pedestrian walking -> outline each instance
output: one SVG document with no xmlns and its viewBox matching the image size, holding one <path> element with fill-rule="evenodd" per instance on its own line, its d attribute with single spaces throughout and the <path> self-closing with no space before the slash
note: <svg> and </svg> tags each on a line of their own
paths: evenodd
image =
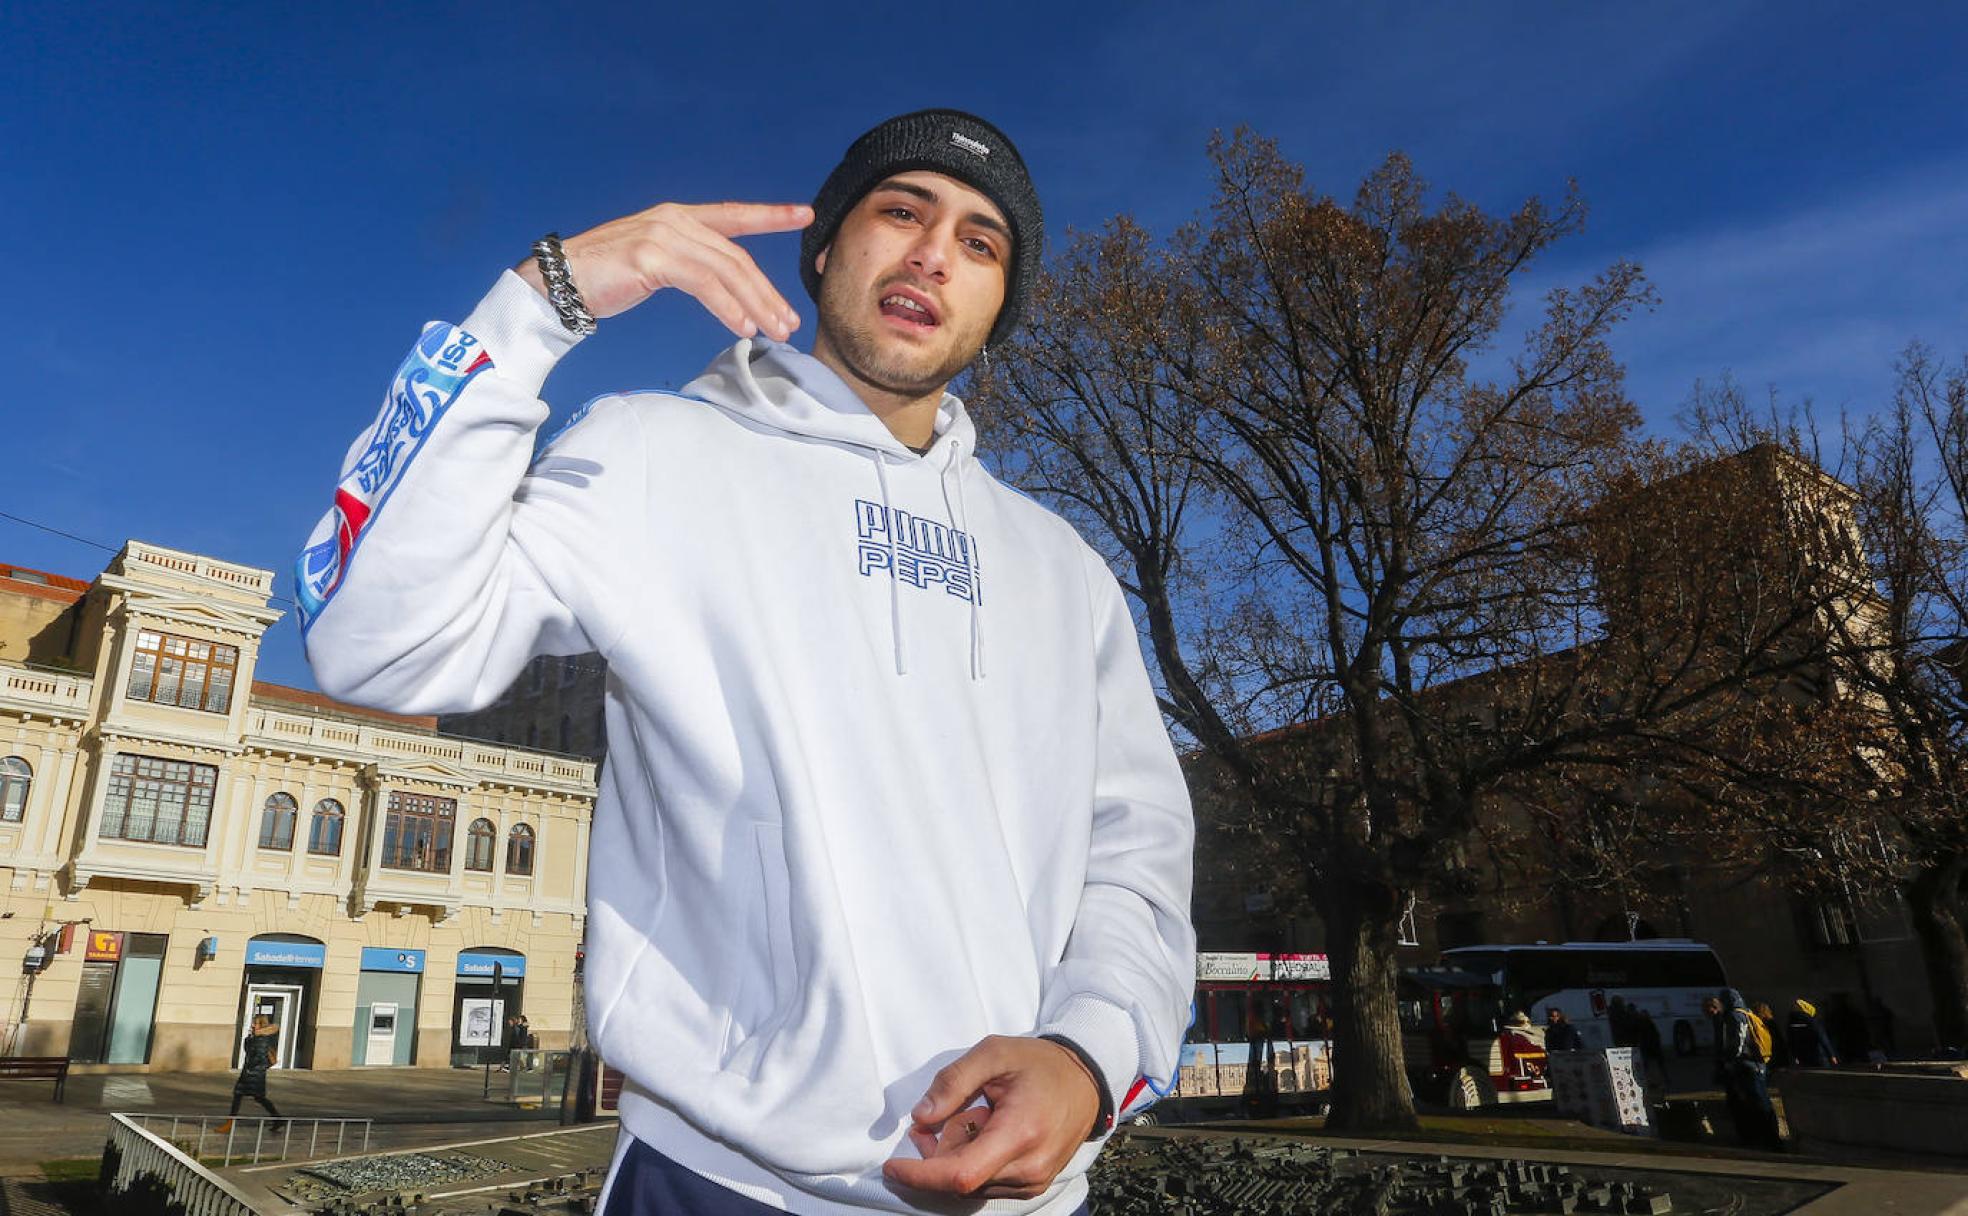
<svg viewBox="0 0 1968 1216">
<path fill-rule="evenodd" d="M 1715 1078 L 1722 1086 L 1739 1143 L 1781 1152 L 1783 1144 L 1767 1082 L 1768 1034 L 1758 1034 L 1760 1025 L 1737 989 L 1724 989 L 1704 1003 L 1715 1028 Z"/>
<path fill-rule="evenodd" d="M 535 656 L 600 652 L 609 664 L 608 765 L 593 815 L 586 970 L 595 1048 L 627 1078 L 619 1106 L 623 1134 L 601 1207 L 606 1216 L 653 1212 L 679 1192 L 700 1212 L 945 1210 L 957 1194 L 1011 1216 L 1080 1208 L 1097 1142 L 1173 1082 L 1194 990 L 1193 813 L 1122 587 L 1066 521 L 1000 482 L 976 456 L 977 430 L 949 383 L 1016 328 L 1039 283 L 1044 229 L 1038 193 L 1016 148 L 994 125 L 956 110 L 925 110 L 885 120 L 854 141 L 808 205 L 665 203 L 564 239 L 545 235 L 460 324 L 433 323 L 411 349 L 374 424 L 355 443 L 297 575 L 306 652 L 322 690 L 351 702 L 420 712 L 467 711 L 492 703 Z M 690 294 L 738 339 L 683 389 L 603 395 L 540 446 L 546 376 L 586 336 L 666 288 Z M 789 344 L 802 320 L 738 240 L 799 231 L 799 273 L 818 314 L 810 353 Z M 421 281 L 387 266 L 372 279 L 401 294 Z"/>
<path fill-rule="evenodd" d="M 1812 1068 L 1838 1065 L 1839 1059 L 1824 1025 L 1818 1017 L 1816 1007 L 1804 998 L 1795 998 L 1786 1022 L 1786 1037 L 1796 1067 Z"/>
<path fill-rule="evenodd" d="M 215 1129 L 221 1134 L 230 1132 L 243 1101 L 250 1097 L 275 1119 L 267 1125 L 267 1130 L 276 1131 L 285 1125 L 285 1120 L 267 1095 L 267 1078 L 275 1057 L 279 1025 L 266 1014 L 254 1014 L 250 1022 L 248 1033 L 243 1043 L 241 1069 L 235 1082 L 228 1118 Z"/>
</svg>

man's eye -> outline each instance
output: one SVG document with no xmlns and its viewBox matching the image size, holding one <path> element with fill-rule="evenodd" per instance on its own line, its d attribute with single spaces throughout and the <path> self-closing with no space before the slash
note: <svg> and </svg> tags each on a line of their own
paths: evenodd
<svg viewBox="0 0 1968 1216">
<path fill-rule="evenodd" d="M 981 255 L 994 259 L 997 257 L 997 251 L 989 242 L 980 238 L 969 238 L 966 243 L 975 251 Z"/>
<path fill-rule="evenodd" d="M 886 214 L 898 218 L 906 220 L 913 220 L 915 216 L 913 211 L 907 207 L 895 206 L 886 209 Z"/>
</svg>

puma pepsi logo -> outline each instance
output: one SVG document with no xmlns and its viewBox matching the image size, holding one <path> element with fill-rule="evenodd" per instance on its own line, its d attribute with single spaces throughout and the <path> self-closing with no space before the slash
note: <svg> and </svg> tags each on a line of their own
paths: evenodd
<svg viewBox="0 0 1968 1216">
<path fill-rule="evenodd" d="M 854 503 L 858 544 L 857 567 L 862 576 L 876 577 L 879 570 L 905 584 L 921 589 L 938 586 L 953 598 L 981 604 L 980 566 L 974 542 L 967 533 L 936 521 L 921 518 L 899 509 L 884 510 L 881 504 L 858 499 Z"/>
</svg>

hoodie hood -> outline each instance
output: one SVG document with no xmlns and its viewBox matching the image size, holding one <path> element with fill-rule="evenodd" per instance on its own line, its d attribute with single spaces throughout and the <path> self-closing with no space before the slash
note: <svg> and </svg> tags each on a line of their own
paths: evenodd
<svg viewBox="0 0 1968 1216">
<path fill-rule="evenodd" d="M 974 449 L 975 430 L 960 399 L 946 391 L 939 406 L 930 451 L 923 457 L 901 442 L 838 374 L 809 354 L 768 339 L 742 339 L 721 353 L 700 376 L 683 387 L 683 395 L 701 399 L 759 424 L 806 437 L 887 453 L 902 459 L 946 459 L 949 448 L 968 456 Z"/>
<path fill-rule="evenodd" d="M 960 400 L 946 391 L 939 405 L 930 449 L 922 454 L 902 443 L 831 368 L 794 347 L 764 339 L 742 339 L 719 356 L 704 373 L 684 387 L 684 395 L 699 398 L 755 424 L 821 441 L 861 449 L 869 454 L 880 499 L 889 571 L 899 570 L 898 535 L 904 529 L 895 511 L 888 466 L 892 462 L 933 468 L 948 525 L 963 540 L 961 550 L 969 585 L 971 679 L 982 679 L 984 668 L 980 597 L 964 488 L 965 474 L 975 462 L 971 454 L 975 432 Z M 889 577 L 889 590 L 893 667 L 898 676 L 908 675 L 908 626 L 899 577 Z"/>
<path fill-rule="evenodd" d="M 1745 1001 L 1740 991 L 1731 987 L 1720 990 L 1718 995 L 1726 1010 L 1747 1009 Z"/>
<path fill-rule="evenodd" d="M 1794 999 L 1794 1007 L 1803 1013 L 1808 1017 L 1815 1017 L 1816 1009 L 1814 1005 L 1802 997 Z"/>
</svg>

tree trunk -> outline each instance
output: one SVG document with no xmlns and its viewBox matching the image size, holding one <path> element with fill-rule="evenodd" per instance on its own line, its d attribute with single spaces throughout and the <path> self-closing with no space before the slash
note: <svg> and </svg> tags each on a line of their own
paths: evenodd
<svg viewBox="0 0 1968 1216">
<path fill-rule="evenodd" d="M 1968 1047 L 1968 900 L 1964 900 L 1963 879 L 1968 876 L 1968 858 L 1956 855 L 1923 869 L 1907 887 L 1906 898 L 1922 948 L 1934 1009 L 1935 1030 L 1941 1046 L 1959 1048 Z"/>
<path fill-rule="evenodd" d="M 1328 886 L 1321 901 L 1328 935 L 1335 1031 L 1332 1099 L 1327 1129 L 1366 1132 L 1411 1130 L 1419 1127 L 1405 1070 L 1396 997 L 1398 913 L 1393 899 L 1365 884 L 1340 880 Z"/>
</svg>

